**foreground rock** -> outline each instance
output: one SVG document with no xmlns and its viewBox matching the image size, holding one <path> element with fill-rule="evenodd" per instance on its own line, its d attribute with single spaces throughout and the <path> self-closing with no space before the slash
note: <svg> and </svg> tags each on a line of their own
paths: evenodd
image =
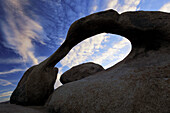
<svg viewBox="0 0 170 113">
<path fill-rule="evenodd" d="M 58 74 L 58 69 L 56 68 L 50 67 L 46 67 L 41 65 L 37 65 L 32 67 L 25 72 L 24 75 L 18 84 L 17 88 L 16 88 L 12 94 L 10 99 L 10 103 L 14 104 L 25 105 L 44 105 L 49 96 L 54 90 L 54 84 L 56 80 L 57 72 Z"/>
<path fill-rule="evenodd" d="M 104 71 L 104 68 L 101 66 L 97 64 L 90 62 L 88 63 L 81 64 L 71 68 L 71 69 L 62 74 L 60 80 L 62 84 L 63 84 L 71 82 L 82 79 L 86 77 L 87 77 L 99 72 Z"/>
<path fill-rule="evenodd" d="M 45 108 L 41 107 L 40 109 L 40 107 L 36 107 L 32 108 L 26 107 L 21 106 L 12 104 L 0 104 L 0 113 L 48 113 L 48 112 Z"/>
<path fill-rule="evenodd" d="M 60 47 L 65 49 L 63 56 L 68 53 L 69 50 L 75 45 L 81 41 L 89 37 L 99 33 L 105 32 L 109 33 L 118 34 L 127 38 L 131 41 L 132 45 L 132 51 L 128 57 L 121 62 L 107 70 L 89 77 L 73 82 L 64 85 L 55 90 L 46 105 L 50 110 L 56 113 L 170 113 L 169 103 L 170 97 L 169 98 L 170 68 L 170 29 L 170 13 L 154 12 L 145 12 L 141 11 L 137 12 L 126 12 L 120 15 L 116 11 L 110 10 L 91 15 L 81 19 L 72 24 L 69 30 L 65 43 Z"/>
</svg>

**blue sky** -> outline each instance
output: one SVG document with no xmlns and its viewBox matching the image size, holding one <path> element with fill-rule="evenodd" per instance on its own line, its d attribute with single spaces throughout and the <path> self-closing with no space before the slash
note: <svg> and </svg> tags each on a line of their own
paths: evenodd
<svg viewBox="0 0 170 113">
<path fill-rule="evenodd" d="M 127 11 L 136 11 L 140 10 L 149 11 L 159 11 L 170 12 L 170 0 L 0 0 L 0 55 L 0 102 L 3 101 L 9 100 L 9 97 L 19 81 L 26 69 L 42 61 L 52 54 L 62 43 L 65 39 L 68 30 L 71 24 L 76 20 L 87 15 L 100 11 L 109 9 L 113 9 L 121 13 Z M 126 38 L 116 35 L 107 34 L 103 33 L 87 39 L 76 46 L 71 50 L 69 54 L 56 65 L 59 69 L 59 71 L 57 79 L 59 79 L 60 75 L 67 70 L 73 66 L 83 63 L 91 61 L 102 65 L 105 69 L 115 64 L 120 61 L 127 56 L 131 49 L 131 44 Z M 55 86 L 55 88 L 62 84 L 57 80 Z"/>
</svg>

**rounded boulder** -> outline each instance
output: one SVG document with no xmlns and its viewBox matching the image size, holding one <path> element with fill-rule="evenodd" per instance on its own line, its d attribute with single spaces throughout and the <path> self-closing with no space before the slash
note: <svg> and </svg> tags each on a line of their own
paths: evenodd
<svg viewBox="0 0 170 113">
<path fill-rule="evenodd" d="M 105 70 L 101 65 L 90 62 L 86 63 L 84 63 L 73 67 L 61 75 L 60 80 L 62 84 L 63 84 L 79 80 L 89 76 L 93 75 L 97 73 Z"/>
</svg>

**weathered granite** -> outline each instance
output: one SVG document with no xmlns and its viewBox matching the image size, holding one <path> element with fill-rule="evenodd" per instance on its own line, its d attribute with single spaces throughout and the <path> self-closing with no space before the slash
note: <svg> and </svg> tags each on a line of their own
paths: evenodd
<svg viewBox="0 0 170 113">
<path fill-rule="evenodd" d="M 79 80 L 89 76 L 91 76 L 99 72 L 104 71 L 104 69 L 101 65 L 90 62 L 86 63 L 84 63 L 73 67 L 67 71 L 62 74 L 60 78 L 61 83 L 63 84 Z"/>
<path fill-rule="evenodd" d="M 11 104 L 0 104 L 0 113 L 48 113 L 48 110 L 46 108 L 42 107 L 31 107 L 33 108 L 29 107 L 27 107 Z"/>
<path fill-rule="evenodd" d="M 18 84 L 18 85 L 12 94 L 10 98 L 10 103 L 14 104 L 25 105 L 44 105 L 49 96 L 54 90 L 54 84 L 56 80 L 57 72 L 58 74 L 58 69 L 53 67 L 47 67 L 41 65 L 41 64 L 32 67 L 25 72 L 22 78 Z"/>
<path fill-rule="evenodd" d="M 169 96 L 170 70 L 170 14 L 168 13 L 147 11 L 127 12 L 120 14 L 113 10 L 109 10 L 102 12 L 96 13 L 80 19 L 73 23 L 70 28 L 65 43 L 53 54 L 60 53 L 60 49 L 64 50 L 62 54 L 63 58 L 67 54 L 72 47 L 83 40 L 91 36 L 104 32 L 116 34 L 123 36 L 127 38 L 131 41 L 133 47 L 131 53 L 123 61 L 101 73 L 73 82 L 64 85 L 55 90 L 46 105 L 50 110 L 56 113 L 124 113 L 166 113 L 170 112 L 170 98 Z M 60 58 L 59 57 L 55 59 L 51 63 L 57 62 Z"/>
</svg>

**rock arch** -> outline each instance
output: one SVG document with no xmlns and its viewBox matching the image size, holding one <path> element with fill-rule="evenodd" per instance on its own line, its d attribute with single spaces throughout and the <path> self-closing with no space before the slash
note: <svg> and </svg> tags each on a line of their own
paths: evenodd
<svg viewBox="0 0 170 113">
<path fill-rule="evenodd" d="M 168 99 L 166 99 L 167 89 L 168 82 L 164 79 L 155 80 L 155 78 L 168 78 L 168 73 L 170 61 L 170 29 L 170 15 L 169 13 L 145 11 L 127 12 L 120 14 L 113 10 L 109 10 L 97 13 L 96 13 L 80 19 L 74 22 L 71 26 L 69 30 L 65 41 L 54 54 L 38 65 L 31 68 L 26 72 L 11 97 L 11 103 L 30 105 L 40 105 L 44 104 L 54 88 L 52 86 L 56 80 L 57 69 L 53 67 L 77 44 L 87 38 L 94 35 L 105 32 L 108 33 L 117 34 L 125 37 L 131 41 L 132 45 L 132 50 L 129 56 L 115 66 L 112 67 L 96 78 L 95 76 L 65 85 L 55 91 L 52 95 L 47 104 L 49 108 L 62 113 L 73 112 L 91 112 L 95 113 L 103 111 L 103 107 L 107 107 L 106 112 L 120 111 L 122 110 L 130 112 L 148 112 L 148 109 L 153 112 L 157 111 L 152 108 L 153 104 L 149 102 L 155 102 L 159 111 L 168 112 Z M 151 90 L 152 94 L 149 93 L 151 88 L 155 83 L 161 86 L 153 90 Z M 35 86 L 40 86 L 43 85 L 37 90 Z M 103 99 L 105 92 L 108 94 Z M 144 102 L 139 99 L 144 97 Z M 81 97 L 86 97 L 86 99 L 81 99 Z M 42 88 L 45 84 L 46 89 Z M 39 81 L 40 78 L 45 81 Z M 152 93 L 156 95 L 153 98 Z M 165 95 L 160 98 L 159 95 Z M 102 98 L 103 102 L 99 102 Z M 68 104 L 72 101 L 72 105 Z M 86 104 L 82 108 L 82 104 Z M 128 105 L 123 104 L 128 102 Z M 146 89 L 140 89 L 140 87 L 144 88 Z M 135 101 L 137 106 L 135 108 Z M 33 82 L 34 80 L 34 84 L 30 84 Z M 63 107 L 60 105 L 66 105 Z M 131 98 L 126 98 L 127 96 Z M 161 87 L 165 88 L 161 89 Z M 162 103 L 162 105 L 158 104 Z"/>
<path fill-rule="evenodd" d="M 136 48 L 144 48 L 145 50 L 146 51 L 160 48 L 160 46 L 168 40 L 169 42 L 169 35 L 170 31 L 167 30 L 170 26 L 167 22 L 169 18 L 169 14 L 168 13 L 156 12 L 149 11 L 145 12 L 144 11 L 132 12 L 127 12 L 120 14 L 113 10 L 109 10 L 97 13 L 96 13 L 80 19 L 74 22 L 71 26 L 69 30 L 65 41 L 56 52 L 52 55 L 46 60 L 43 63 L 47 65 L 53 66 L 61 60 L 71 49 L 73 47 L 79 43 L 87 38 L 88 38 L 97 34 L 107 32 L 105 33 L 117 34 L 126 38 L 129 39 L 132 44 L 133 48 L 133 50 Z"/>
</svg>

